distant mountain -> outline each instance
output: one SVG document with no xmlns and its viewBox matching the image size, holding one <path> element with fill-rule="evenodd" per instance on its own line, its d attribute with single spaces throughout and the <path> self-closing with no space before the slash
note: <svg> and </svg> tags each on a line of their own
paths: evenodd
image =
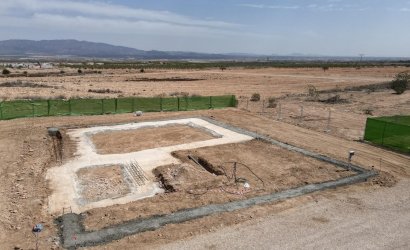
<svg viewBox="0 0 410 250">
<path fill-rule="evenodd" d="M 281 55 L 275 54 L 267 55 L 244 53 L 234 53 L 216 54 L 176 51 L 159 51 L 155 50 L 147 51 L 121 46 L 116 46 L 108 44 L 74 40 L 43 40 L 39 41 L 27 40 L 6 40 L 0 42 L 0 58 L 5 58 L 22 59 L 33 58 L 38 59 L 42 58 L 53 59 L 88 59 L 92 58 L 101 59 L 120 59 L 137 60 L 141 59 L 148 60 L 154 59 L 177 60 L 233 60 L 244 61 L 248 60 L 257 61 L 328 61 L 358 61 L 361 57 L 344 57 L 306 54 L 296 53 L 285 55 Z M 408 58 L 365 57 L 367 61 L 378 60 L 408 60 Z"/>
<path fill-rule="evenodd" d="M 0 57 L 74 57 L 91 58 L 136 59 L 199 59 L 236 59 L 234 58 L 244 57 L 240 55 L 224 54 L 212 54 L 189 52 L 178 52 L 158 51 L 154 50 L 150 51 L 146 51 L 122 46 L 116 46 L 108 44 L 73 40 L 43 40 L 39 41 L 27 40 L 6 40 L 4 41 L 0 41 Z"/>
</svg>

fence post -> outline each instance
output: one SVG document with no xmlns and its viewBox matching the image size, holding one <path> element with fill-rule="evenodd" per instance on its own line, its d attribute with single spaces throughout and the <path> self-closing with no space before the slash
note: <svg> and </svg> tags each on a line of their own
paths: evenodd
<svg viewBox="0 0 410 250">
<path fill-rule="evenodd" d="M 72 113 L 71 100 L 71 99 L 68 100 L 69 108 L 69 114 L 71 117 Z"/>
<path fill-rule="evenodd" d="M 262 105 L 262 111 L 261 109 L 262 115 L 263 115 L 265 111 L 265 100 L 263 100 Z"/>
<path fill-rule="evenodd" d="M 382 144 L 381 144 L 383 147 L 384 143 L 385 131 L 387 126 L 387 122 L 384 122 L 384 126 L 382 134 Z"/>
<path fill-rule="evenodd" d="M 209 99 L 209 109 L 212 109 L 213 108 L 212 101 L 212 96 L 210 96 Z"/>
<path fill-rule="evenodd" d="M 3 115 L 2 106 L 3 102 L 0 102 L 0 120 L 3 120 Z"/>
<path fill-rule="evenodd" d="M 330 132 L 330 128 L 331 114 L 331 110 L 330 108 L 329 108 L 328 112 L 329 110 L 328 116 L 327 127 L 326 132 Z"/>
<path fill-rule="evenodd" d="M 135 110 L 135 98 L 132 98 L 132 112 L 136 111 Z"/>
<path fill-rule="evenodd" d="M 118 113 L 117 110 L 118 104 L 118 100 L 119 99 L 115 98 L 115 111 L 116 115 Z"/>
<path fill-rule="evenodd" d="M 177 101 L 178 111 L 180 111 L 180 99 L 181 98 L 177 97 Z"/>
<path fill-rule="evenodd" d="M 50 112 L 51 106 L 50 100 L 47 100 L 47 106 L 48 104 L 47 111 L 47 116 L 50 116 Z"/>
<path fill-rule="evenodd" d="M 160 110 L 162 113 L 163 109 L 163 99 L 164 98 L 160 97 Z"/>
<path fill-rule="evenodd" d="M 104 112 L 104 102 L 102 98 L 101 100 L 101 113 L 103 116 Z"/>
<path fill-rule="evenodd" d="M 35 112 L 34 103 L 31 103 L 32 109 L 32 117 L 35 117 Z"/>
</svg>

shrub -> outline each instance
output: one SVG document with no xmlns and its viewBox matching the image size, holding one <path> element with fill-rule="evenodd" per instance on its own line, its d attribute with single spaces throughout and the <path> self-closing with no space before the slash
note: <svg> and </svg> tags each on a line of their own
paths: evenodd
<svg viewBox="0 0 410 250">
<path fill-rule="evenodd" d="M 277 106 L 276 98 L 274 97 L 270 97 L 268 100 L 268 106 L 266 107 L 271 108 L 276 108 Z"/>
<path fill-rule="evenodd" d="M 82 74 L 82 70 L 80 69 L 79 68 L 77 72 L 80 74 Z"/>
<path fill-rule="evenodd" d="M 144 68 L 141 68 L 140 71 L 140 73 L 144 73 L 145 72 Z"/>
<path fill-rule="evenodd" d="M 315 86 L 312 85 L 308 85 L 308 96 L 310 100 L 316 101 L 318 99 L 319 95 L 319 93 Z"/>
<path fill-rule="evenodd" d="M 365 109 L 364 110 L 364 114 L 367 115 L 373 115 L 373 109 L 371 108 L 367 108 Z"/>
<path fill-rule="evenodd" d="M 252 94 L 252 95 L 250 99 L 250 101 L 251 101 L 255 102 L 260 101 L 260 94 L 259 93 L 256 93 Z"/>
<path fill-rule="evenodd" d="M 175 91 L 177 92 L 173 92 L 169 94 L 169 96 L 174 97 L 189 97 L 190 94 L 187 92 L 181 92 Z"/>
<path fill-rule="evenodd" d="M 391 83 L 391 87 L 396 93 L 397 94 L 401 94 L 405 92 L 408 87 L 408 84 L 410 80 L 410 75 L 407 73 L 398 73 L 395 78 Z"/>
<path fill-rule="evenodd" d="M 10 72 L 8 69 L 3 69 L 2 73 L 3 75 L 7 75 L 11 73 Z"/>
<path fill-rule="evenodd" d="M 122 93 L 122 91 L 118 90 L 113 90 L 106 88 L 108 89 L 89 89 L 88 92 L 91 93 L 97 93 L 101 94 L 108 93 Z"/>
</svg>

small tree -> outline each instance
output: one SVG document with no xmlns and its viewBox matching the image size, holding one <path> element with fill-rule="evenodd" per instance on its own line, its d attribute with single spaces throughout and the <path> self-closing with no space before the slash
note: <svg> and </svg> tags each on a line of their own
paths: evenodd
<svg viewBox="0 0 410 250">
<path fill-rule="evenodd" d="M 250 99 L 250 101 L 251 101 L 255 102 L 260 101 L 260 94 L 259 93 L 256 93 L 252 94 L 252 95 Z"/>
<path fill-rule="evenodd" d="M 79 68 L 77 72 L 80 74 L 82 74 L 82 70 L 80 69 Z"/>
<path fill-rule="evenodd" d="M 6 69 L 3 69 L 2 73 L 3 75 L 7 75 L 11 73 L 10 72 L 9 70 L 5 68 Z"/>
<path fill-rule="evenodd" d="M 402 73 L 397 74 L 395 78 L 391 83 L 391 87 L 396 93 L 397 94 L 401 94 L 405 92 L 408 87 L 408 85 L 410 81 L 410 74 L 406 72 L 402 72 Z"/>
<path fill-rule="evenodd" d="M 325 73 L 327 70 L 329 70 L 329 67 L 327 66 L 323 66 L 322 68 Z"/>
<path fill-rule="evenodd" d="M 141 68 L 140 71 L 140 73 L 144 73 L 145 72 L 144 68 Z"/>
</svg>

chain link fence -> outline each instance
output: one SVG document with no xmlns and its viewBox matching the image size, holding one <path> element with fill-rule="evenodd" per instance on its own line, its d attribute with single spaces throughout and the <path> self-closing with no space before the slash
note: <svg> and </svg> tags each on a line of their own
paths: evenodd
<svg viewBox="0 0 410 250">
<path fill-rule="evenodd" d="M 227 96 L 212 96 L 206 97 L 200 96 L 171 98 L 146 98 L 142 97 L 132 98 L 100 99 L 81 99 L 59 100 L 19 100 L 3 102 L 0 103 L 0 120 L 8 120 L 17 118 L 30 117 L 56 116 L 79 115 L 96 115 L 107 114 L 130 113 L 137 111 L 151 112 L 170 111 L 181 111 L 198 110 L 215 109 L 231 107 L 235 107 L 237 103 L 235 96 L 229 95 Z"/>
<path fill-rule="evenodd" d="M 406 153 L 410 153 L 410 116 L 394 116 L 390 117 L 368 118 L 366 124 L 364 139 L 375 144 L 390 148 L 401 151 Z"/>
<path fill-rule="evenodd" d="M 242 98 L 238 104 L 238 108 L 267 117 L 271 119 L 280 121 L 306 128 L 321 132 L 325 132 L 336 136 L 352 140 L 359 140 L 363 139 L 366 120 L 366 115 L 360 114 L 347 110 L 342 111 L 330 106 L 322 106 L 311 104 L 307 102 L 291 102 L 279 100 L 270 103 L 269 100 L 261 100 L 257 102 L 253 102 L 248 99 Z"/>
</svg>

